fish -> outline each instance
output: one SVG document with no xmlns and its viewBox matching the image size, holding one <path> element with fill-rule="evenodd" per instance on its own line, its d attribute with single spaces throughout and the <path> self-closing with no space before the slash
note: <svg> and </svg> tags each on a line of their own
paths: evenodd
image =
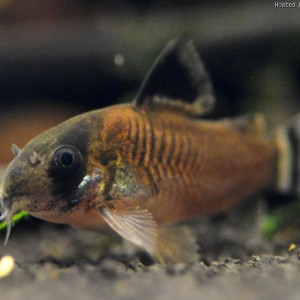
<svg viewBox="0 0 300 300">
<path fill-rule="evenodd" d="M 150 254 L 158 262 L 164 264 L 190 261 L 197 254 L 197 242 L 185 222 L 226 211 L 250 196 L 263 191 L 270 190 L 285 194 L 300 194 L 300 116 L 296 116 L 286 125 L 279 126 L 270 135 L 266 134 L 264 117 L 259 114 L 212 120 L 207 117 L 217 103 L 210 78 L 192 39 L 186 35 L 174 39 L 167 44 L 151 67 L 133 101 L 129 103 L 110 106 L 78 115 L 38 135 L 21 149 L 12 144 L 13 159 L 6 170 L 0 185 L 1 219 L 8 222 L 7 240 L 10 233 L 12 215 L 21 209 L 35 217 L 54 223 L 67 224 L 76 228 L 91 230 L 103 233 L 116 233 L 127 241 Z"/>
</svg>

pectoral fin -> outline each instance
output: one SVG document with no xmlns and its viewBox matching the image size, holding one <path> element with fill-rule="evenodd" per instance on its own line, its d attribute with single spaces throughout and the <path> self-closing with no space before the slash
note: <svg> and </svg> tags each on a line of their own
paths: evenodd
<svg viewBox="0 0 300 300">
<path fill-rule="evenodd" d="M 139 207 L 133 207 L 125 209 L 119 211 L 113 208 L 107 207 L 101 207 L 99 210 L 100 214 L 110 227 L 125 239 L 131 242 L 135 245 L 145 250 L 154 257 L 162 264 L 172 264 L 180 262 L 188 262 L 196 258 L 196 245 L 195 240 L 189 229 L 187 227 L 179 226 L 172 227 L 158 226 L 152 215 L 147 209 L 143 209 Z"/>
<path fill-rule="evenodd" d="M 153 254 L 155 250 L 158 235 L 157 224 L 154 220 L 152 214 L 148 210 L 137 207 L 127 208 L 126 210 L 118 211 L 108 207 L 99 208 L 100 213 L 103 218 L 112 229 L 125 239 L 131 242 L 137 246 L 143 248 L 151 254 Z"/>
</svg>

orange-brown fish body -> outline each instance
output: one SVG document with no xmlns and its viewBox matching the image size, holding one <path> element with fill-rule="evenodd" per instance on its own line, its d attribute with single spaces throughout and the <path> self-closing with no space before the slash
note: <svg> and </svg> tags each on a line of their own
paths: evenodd
<svg viewBox="0 0 300 300">
<path fill-rule="evenodd" d="M 106 190 L 105 196 L 117 206 L 136 205 L 147 208 L 152 212 L 159 223 L 164 223 L 181 221 L 226 210 L 245 197 L 258 191 L 269 187 L 274 181 L 274 163 L 276 156 L 275 140 L 264 137 L 241 126 L 230 120 L 210 121 L 191 119 L 184 115 L 171 111 L 138 112 L 132 105 L 120 105 L 97 111 L 85 115 L 85 122 L 90 123 L 93 130 L 91 134 L 91 142 L 89 146 L 89 175 L 100 169 L 105 170 L 105 179 L 98 193 L 102 194 Z M 99 229 L 107 224 L 98 216 L 97 208 L 93 207 L 93 199 L 90 203 L 91 209 L 86 208 L 88 199 L 70 214 L 48 218 L 51 222 L 71 223 L 71 225 L 80 228 Z M 123 172 L 125 177 L 121 178 Z"/>
<path fill-rule="evenodd" d="M 129 173 L 134 172 L 147 189 L 146 198 L 141 200 L 140 205 L 146 205 L 155 214 L 156 218 L 162 222 L 185 220 L 196 216 L 215 213 L 226 209 L 249 194 L 272 185 L 274 178 L 274 162 L 276 155 L 275 140 L 266 138 L 239 128 L 228 120 L 216 122 L 191 119 L 185 116 L 171 111 L 136 112 L 131 105 L 113 107 L 106 110 L 103 123 L 102 134 L 104 144 L 109 145 L 109 141 L 113 140 L 115 144 L 111 146 L 112 157 L 116 156 L 122 166 L 129 169 Z"/>
<path fill-rule="evenodd" d="M 0 186 L 0 202 L 3 216 L 9 223 L 12 214 L 17 210 L 25 210 L 35 216 L 52 222 L 68 224 L 75 227 L 100 231 L 110 228 L 127 240 L 149 252 L 161 262 L 187 260 L 195 250 L 193 237 L 182 227 L 170 228 L 167 224 L 188 220 L 226 210 L 244 198 L 263 189 L 290 190 L 291 165 L 289 161 L 295 142 L 288 143 L 285 133 L 268 138 L 264 136 L 257 116 L 230 120 L 208 121 L 202 116 L 212 108 L 214 101 L 210 81 L 190 39 L 182 38 L 169 44 L 158 59 L 143 84 L 133 103 L 108 107 L 75 117 L 51 129 L 32 140 L 20 151 L 15 145 L 12 149 L 16 157 L 8 167 Z M 290 134 L 296 134 L 292 125 Z"/>
<path fill-rule="evenodd" d="M 197 216 L 215 213 L 225 210 L 249 194 L 271 185 L 274 178 L 274 163 L 276 152 L 274 140 L 265 138 L 239 128 L 229 121 L 223 121 L 215 122 L 191 119 L 183 115 L 168 111 L 162 112 L 156 111 L 150 114 L 136 112 L 129 106 L 125 111 L 123 123 L 129 122 L 128 135 L 131 141 L 130 145 L 124 147 L 124 156 L 129 165 L 135 168 L 152 194 L 148 206 L 151 211 L 155 211 L 155 217 L 163 222 L 171 222 L 190 219 Z M 116 113 L 121 113 L 120 108 L 116 108 Z"/>
</svg>

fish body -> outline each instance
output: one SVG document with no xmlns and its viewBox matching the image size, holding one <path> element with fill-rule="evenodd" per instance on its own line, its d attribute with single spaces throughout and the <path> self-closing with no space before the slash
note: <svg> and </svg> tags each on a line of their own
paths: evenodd
<svg viewBox="0 0 300 300">
<path fill-rule="evenodd" d="M 125 239 L 149 252 L 161 262 L 175 262 L 189 258 L 195 250 L 193 238 L 185 228 L 169 225 L 226 210 L 248 196 L 265 189 L 289 190 L 290 167 L 286 164 L 293 145 L 281 130 L 267 138 L 263 133 L 261 117 L 257 115 L 216 121 L 205 120 L 204 115 L 214 106 L 214 97 L 208 76 L 191 41 L 185 37 L 168 44 L 150 71 L 133 103 L 113 106 L 79 115 L 43 133 L 31 141 L 21 150 L 14 146 L 13 151 L 16 157 L 8 167 L 0 186 L 1 205 L 4 217 L 9 220 L 14 211 L 24 210 L 37 217 L 53 222 L 67 224 L 79 228 L 101 231 L 111 228 Z"/>
<path fill-rule="evenodd" d="M 136 205 L 147 208 L 156 216 L 156 220 L 160 223 L 180 221 L 185 220 L 202 215 L 206 215 L 223 211 L 253 192 L 272 185 L 273 179 L 273 168 L 276 151 L 274 139 L 267 139 L 237 127 L 232 122 L 227 120 L 216 122 L 191 119 L 173 112 L 163 111 L 158 111 L 151 113 L 137 112 L 131 104 L 110 107 L 106 109 L 98 110 L 78 117 L 76 122 L 85 122 L 88 126 L 89 137 L 88 150 L 88 167 L 87 174 L 100 174 L 105 180 L 95 186 L 97 194 L 101 194 L 104 202 L 126 202 L 131 206 L 134 200 Z M 71 225 L 83 228 L 87 226 L 82 220 L 75 218 Z M 87 227 L 97 229 L 99 217 L 97 212 L 95 225 L 92 217 L 86 218 L 93 223 Z M 63 224 L 66 214 L 61 214 Z M 55 216 L 52 222 L 60 220 Z M 87 203 L 82 203 L 82 208 L 86 207 Z"/>
</svg>

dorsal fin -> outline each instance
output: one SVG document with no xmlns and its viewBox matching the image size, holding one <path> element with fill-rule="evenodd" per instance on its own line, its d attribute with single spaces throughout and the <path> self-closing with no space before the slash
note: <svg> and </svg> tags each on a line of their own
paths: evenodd
<svg viewBox="0 0 300 300">
<path fill-rule="evenodd" d="M 157 106 L 178 110 L 190 115 L 198 116 L 208 112 L 214 107 L 215 100 L 211 83 L 208 75 L 195 48 L 193 41 L 186 35 L 174 40 L 167 44 L 157 59 L 144 80 L 138 93 L 133 103 L 136 107 L 144 109 L 151 109 Z"/>
</svg>

